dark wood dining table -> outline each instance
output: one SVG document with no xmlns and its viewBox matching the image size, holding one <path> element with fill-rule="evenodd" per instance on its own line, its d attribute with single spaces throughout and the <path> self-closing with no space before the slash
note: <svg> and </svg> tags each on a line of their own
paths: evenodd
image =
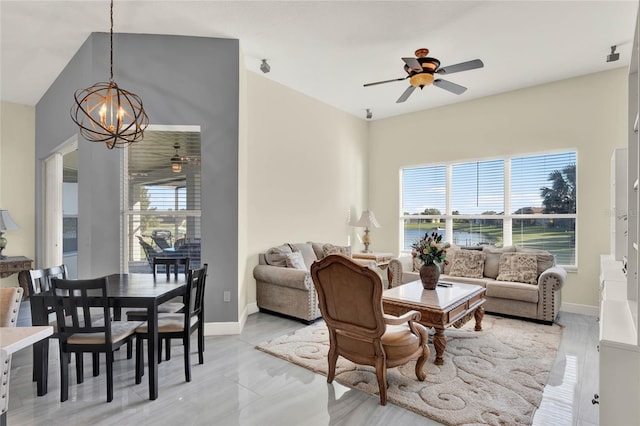
<svg viewBox="0 0 640 426">
<path fill-rule="evenodd" d="M 121 308 L 146 308 L 149 334 L 148 341 L 149 398 L 149 400 L 156 400 L 158 396 L 158 360 L 157 356 L 158 340 L 157 320 L 158 306 L 162 303 L 184 294 L 186 287 L 186 282 L 183 275 L 168 278 L 159 275 L 154 279 L 153 274 L 113 274 L 108 276 L 108 297 L 114 309 L 114 320 L 119 320 Z M 37 384 L 37 395 L 41 396 L 47 394 L 48 382 L 48 358 L 49 346 L 48 339 L 34 344 L 34 367 Z M 31 295 L 32 325 L 48 325 L 47 307 L 55 306 L 55 297 L 50 291 Z"/>
</svg>

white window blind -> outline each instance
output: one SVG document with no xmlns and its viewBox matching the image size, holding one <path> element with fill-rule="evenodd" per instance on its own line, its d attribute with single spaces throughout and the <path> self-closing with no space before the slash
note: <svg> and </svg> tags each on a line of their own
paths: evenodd
<svg viewBox="0 0 640 426">
<path fill-rule="evenodd" d="M 452 165 L 452 185 L 451 194 L 452 210 L 462 215 L 471 214 L 481 214 L 489 212 L 493 214 L 502 213 L 504 208 L 504 160 L 495 160 L 469 163 L 458 164 Z"/>
<path fill-rule="evenodd" d="M 401 215 L 404 231 L 401 235 L 400 250 L 409 250 L 412 242 L 429 232 L 437 231 L 448 241 L 459 245 L 514 244 L 526 247 L 548 250 L 556 256 L 559 265 L 576 266 L 576 241 L 577 205 L 576 152 L 563 152 L 443 165 L 429 165 L 422 167 L 408 167 L 401 170 Z"/>
</svg>

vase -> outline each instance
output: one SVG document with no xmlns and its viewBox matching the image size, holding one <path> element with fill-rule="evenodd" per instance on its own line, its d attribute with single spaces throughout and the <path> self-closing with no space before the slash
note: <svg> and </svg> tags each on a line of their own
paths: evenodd
<svg viewBox="0 0 640 426">
<path fill-rule="evenodd" d="M 431 290 L 435 290 L 439 279 L 440 273 L 440 269 L 438 265 L 434 263 L 428 264 L 423 264 L 419 271 L 421 281 L 424 289 Z"/>
</svg>

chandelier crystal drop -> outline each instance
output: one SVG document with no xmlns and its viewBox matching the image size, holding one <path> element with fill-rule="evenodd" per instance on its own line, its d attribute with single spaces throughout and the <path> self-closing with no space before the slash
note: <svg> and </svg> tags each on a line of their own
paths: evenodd
<svg viewBox="0 0 640 426">
<path fill-rule="evenodd" d="M 141 141 L 145 130 L 149 122 L 148 117 L 144 110 L 141 98 L 133 93 L 119 87 L 113 79 L 113 0 L 111 0 L 110 7 L 110 77 L 109 82 L 99 82 L 86 89 L 77 90 L 74 96 L 75 102 L 71 109 L 71 118 L 79 127 L 80 134 L 89 141 L 106 143 L 107 148 L 123 147 L 131 143 Z"/>
</svg>

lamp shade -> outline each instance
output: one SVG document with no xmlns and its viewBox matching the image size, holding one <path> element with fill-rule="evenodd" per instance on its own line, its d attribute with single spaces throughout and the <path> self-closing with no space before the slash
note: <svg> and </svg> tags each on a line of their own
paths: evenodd
<svg viewBox="0 0 640 426">
<path fill-rule="evenodd" d="M 380 226 L 373 212 L 369 210 L 364 210 L 360 218 L 354 226 L 360 227 L 375 228 L 379 228 Z"/>
<path fill-rule="evenodd" d="M 18 228 L 17 224 L 12 219 L 8 210 L 0 210 L 0 231 L 16 229 Z"/>
</svg>

